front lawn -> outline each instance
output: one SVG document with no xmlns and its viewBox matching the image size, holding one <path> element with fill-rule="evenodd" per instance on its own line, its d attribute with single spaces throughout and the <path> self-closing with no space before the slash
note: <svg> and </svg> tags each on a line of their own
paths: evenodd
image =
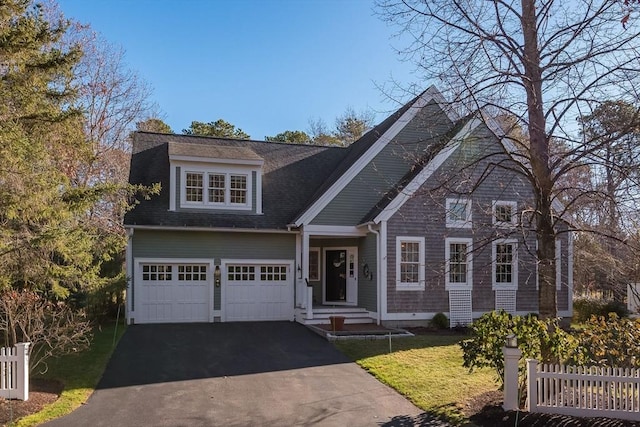
<svg viewBox="0 0 640 427">
<path fill-rule="evenodd" d="M 466 403 L 483 394 L 497 389 L 493 371 L 484 369 L 470 374 L 462 365 L 462 352 L 457 343 L 464 337 L 459 335 L 422 335 L 404 338 L 396 338 L 392 340 L 390 353 L 388 340 L 352 340 L 336 341 L 334 345 L 379 380 L 395 389 L 413 402 L 418 407 L 431 414 L 442 417 L 453 423 L 462 423 L 466 417 L 462 411 Z"/>
<path fill-rule="evenodd" d="M 125 325 L 121 324 L 117 326 L 113 323 L 95 330 L 91 346 L 88 350 L 80 353 L 68 355 L 48 361 L 48 371 L 42 375 L 38 375 L 34 377 L 60 381 L 63 385 L 63 391 L 59 398 L 39 412 L 21 419 L 15 425 L 21 427 L 38 425 L 46 421 L 60 417 L 69 413 L 86 401 L 97 385 L 103 373 L 107 363 L 118 341 L 125 331 Z"/>
</svg>

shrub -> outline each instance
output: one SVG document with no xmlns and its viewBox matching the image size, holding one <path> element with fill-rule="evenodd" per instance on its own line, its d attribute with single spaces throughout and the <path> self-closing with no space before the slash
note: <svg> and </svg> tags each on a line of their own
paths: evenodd
<svg viewBox="0 0 640 427">
<path fill-rule="evenodd" d="M 470 331 L 472 338 L 462 341 L 460 345 L 463 351 L 463 365 L 471 371 L 476 368 L 488 367 L 494 369 L 498 382 L 502 385 L 504 377 L 504 360 L 503 349 L 507 335 L 515 334 L 518 341 L 518 347 L 522 352 L 520 367 L 521 388 L 524 388 L 525 359 L 530 358 L 535 358 L 541 361 L 557 363 L 567 360 L 571 354 L 575 353 L 577 341 L 560 328 L 556 320 L 543 321 L 532 315 L 524 316 L 514 316 L 502 311 L 487 313 L 471 324 Z"/>
<path fill-rule="evenodd" d="M 449 320 L 445 314 L 441 312 L 436 314 L 435 314 L 431 320 L 431 325 L 436 328 L 439 329 L 445 329 L 449 328 Z"/>
<path fill-rule="evenodd" d="M 607 317 L 609 313 L 616 313 L 618 317 L 628 317 L 628 312 L 626 306 L 622 303 L 612 300 L 605 300 L 590 298 L 577 298 L 573 303 L 574 313 L 573 320 L 580 323 L 585 322 L 593 316 L 602 316 Z"/>
<path fill-rule="evenodd" d="M 592 316 L 577 335 L 577 339 L 579 343 L 578 351 L 571 360 L 572 364 L 607 366 L 621 368 L 640 368 L 640 320 L 634 320 L 622 318 L 612 312 L 606 317 L 602 316 Z"/>
<path fill-rule="evenodd" d="M 30 342 L 29 355 L 29 363 L 30 371 L 34 372 L 38 370 L 44 373 L 47 369 L 46 361 L 48 358 L 83 350 L 89 346 L 91 337 L 91 324 L 86 319 L 84 312 L 71 309 L 66 303 L 49 301 L 35 292 L 26 290 L 7 290 L 0 293 L 0 345 L 10 347 L 20 342 Z"/>
</svg>

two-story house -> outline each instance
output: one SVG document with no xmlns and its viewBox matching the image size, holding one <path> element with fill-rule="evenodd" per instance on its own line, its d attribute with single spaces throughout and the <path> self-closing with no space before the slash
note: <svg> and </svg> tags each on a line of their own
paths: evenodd
<svg viewBox="0 0 640 427">
<path fill-rule="evenodd" d="M 441 311 L 450 318 L 451 325 L 466 324 L 484 313 L 498 308 L 521 314 L 537 311 L 537 271 L 535 233 L 527 218 L 532 206 L 532 190 L 522 175 L 509 166 L 509 146 L 496 126 L 475 115 L 458 118 L 435 88 L 430 88 L 403 106 L 347 148 L 140 132 L 134 136 L 130 181 L 136 184 L 161 183 L 161 194 L 139 203 L 124 219 L 128 232 L 127 267 L 130 279 L 127 295 L 127 317 L 131 323 L 295 320 L 304 323 L 323 323 L 332 314 L 344 314 L 348 321 L 400 325 L 426 321 Z M 557 242 L 557 296 L 559 315 L 572 315 L 572 233 L 563 233 Z"/>
</svg>

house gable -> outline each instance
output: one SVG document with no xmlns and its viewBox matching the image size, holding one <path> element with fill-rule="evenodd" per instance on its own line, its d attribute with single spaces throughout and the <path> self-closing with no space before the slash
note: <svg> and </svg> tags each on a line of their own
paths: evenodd
<svg viewBox="0 0 640 427">
<path fill-rule="evenodd" d="M 296 220 L 295 224 L 333 225 L 356 226 L 364 215 L 410 170 L 415 167 L 418 160 L 438 141 L 443 137 L 452 126 L 455 115 L 448 111 L 440 94 L 435 89 L 431 88 L 412 102 L 402 114 L 351 166 L 337 181 L 320 196 L 313 205 Z"/>
</svg>

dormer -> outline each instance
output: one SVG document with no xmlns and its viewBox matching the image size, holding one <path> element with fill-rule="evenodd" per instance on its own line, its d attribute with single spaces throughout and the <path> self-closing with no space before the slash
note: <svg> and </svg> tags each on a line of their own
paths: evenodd
<svg viewBox="0 0 640 427">
<path fill-rule="evenodd" d="M 225 213 L 237 212 L 262 214 L 262 171 L 264 160 L 251 149 L 246 147 L 170 142 L 168 148 L 170 171 L 170 211 L 204 210 Z"/>
</svg>

